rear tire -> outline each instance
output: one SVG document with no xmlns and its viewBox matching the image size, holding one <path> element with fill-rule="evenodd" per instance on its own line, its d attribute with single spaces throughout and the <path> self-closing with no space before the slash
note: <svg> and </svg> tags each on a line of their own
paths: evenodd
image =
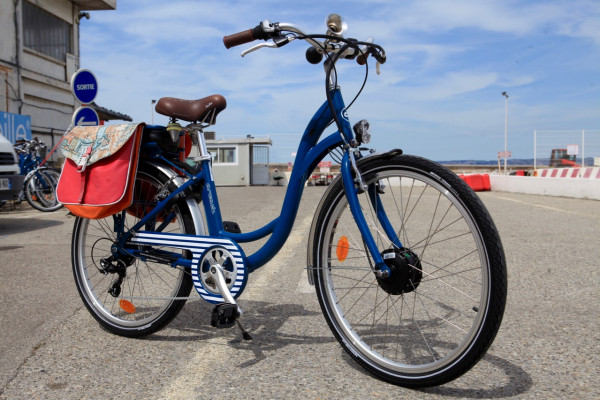
<svg viewBox="0 0 600 400">
<path fill-rule="evenodd" d="M 485 207 L 474 192 L 452 172 L 433 162 L 413 156 L 383 156 L 363 159 L 358 166 L 367 185 L 377 185 L 383 207 L 403 247 L 399 249 L 386 236 L 367 192 L 359 195 L 360 204 L 372 234 L 386 264 L 394 266 L 396 272 L 387 280 L 378 280 L 372 271 L 373 263 L 350 211 L 341 179 L 336 180 L 323 201 L 315 225 L 313 244 L 313 277 L 322 311 L 335 336 L 346 351 L 363 367 L 384 380 L 407 387 L 421 387 L 439 385 L 455 379 L 476 364 L 490 346 L 500 326 L 505 306 L 507 285 L 505 259 L 501 242 L 493 222 Z"/>
<path fill-rule="evenodd" d="M 24 184 L 24 194 L 27 201 L 32 207 L 40 211 L 49 212 L 60 209 L 63 205 L 58 200 L 56 194 L 56 189 L 60 175 L 56 170 L 47 167 L 38 169 Z"/>
<path fill-rule="evenodd" d="M 142 260 L 138 258 L 129 261 L 118 295 L 108 294 L 119 277 L 118 273 L 103 273 L 99 263 L 111 256 L 111 248 L 116 238 L 113 215 L 103 219 L 93 220 L 81 218 L 76 218 L 72 241 L 72 265 L 76 284 L 83 302 L 93 316 L 103 327 L 116 334 L 131 337 L 138 337 L 150 334 L 163 328 L 179 313 L 184 305 L 193 285 L 189 268 L 173 267 L 163 262 L 155 262 L 150 259 Z M 118 215 L 124 215 L 126 228 L 131 227 L 156 204 L 155 196 L 161 189 L 170 184 L 169 178 L 159 170 L 151 166 L 142 164 L 137 172 L 133 203 L 127 211 Z M 175 216 L 162 232 L 195 234 L 194 224 L 187 203 L 183 200 L 173 205 L 171 209 Z M 146 252 L 158 250 L 154 247 Z M 187 258 L 191 258 L 191 254 L 185 254 Z"/>
</svg>

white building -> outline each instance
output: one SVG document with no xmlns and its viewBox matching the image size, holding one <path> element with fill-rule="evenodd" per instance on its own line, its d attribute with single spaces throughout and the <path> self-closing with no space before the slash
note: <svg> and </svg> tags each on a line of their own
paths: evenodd
<svg viewBox="0 0 600 400">
<path fill-rule="evenodd" d="M 70 78 L 79 67 L 79 25 L 91 16 L 87 11 L 116 9 L 116 0 L 1 0 L 0 6 L 0 130 L 12 141 L 22 137 L 27 130 L 51 147 L 56 143 L 70 124 L 73 112 L 78 105 L 70 89 Z"/>
<path fill-rule="evenodd" d="M 215 183 L 218 186 L 234 186 L 267 185 L 273 184 L 269 169 L 269 146 L 273 145 L 270 138 L 255 138 L 249 135 L 245 138 L 241 139 L 206 139 L 207 148 L 211 154 L 213 159 L 212 163 L 213 167 Z"/>
</svg>

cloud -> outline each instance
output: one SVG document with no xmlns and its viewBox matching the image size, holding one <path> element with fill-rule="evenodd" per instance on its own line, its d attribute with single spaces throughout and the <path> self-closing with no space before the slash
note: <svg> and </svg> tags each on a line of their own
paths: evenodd
<svg viewBox="0 0 600 400">
<path fill-rule="evenodd" d="M 432 101 L 445 99 L 464 94 L 481 90 L 497 84 L 498 80 L 498 76 L 495 72 L 480 73 L 469 71 L 461 71 L 459 72 L 450 72 L 439 78 L 434 78 L 425 84 L 416 86 L 396 87 L 396 90 L 402 91 L 402 96 L 413 101 Z"/>
<path fill-rule="evenodd" d="M 322 66 L 309 65 L 303 57 L 307 44 L 296 41 L 281 49 L 266 49 L 241 58 L 240 51 L 247 46 L 227 50 L 222 46 L 221 36 L 250 28 L 265 18 L 295 23 L 310 32 L 325 33 L 324 18 L 329 13 L 341 10 L 348 21 L 350 37 L 365 39 L 370 35 L 387 50 L 388 60 L 378 77 L 374 72 L 374 61 L 370 65 L 370 77 L 361 97 L 349 112 L 352 120 L 367 118 L 381 134 L 376 140 L 379 149 L 398 146 L 399 137 L 423 155 L 436 159 L 449 158 L 448 153 L 483 151 L 485 138 L 474 142 L 473 137 L 488 138 L 503 134 L 504 104 L 500 92 L 507 89 L 511 95 L 511 125 L 528 135 L 542 120 L 547 127 L 554 122 L 563 128 L 600 125 L 597 109 L 600 96 L 596 70 L 600 27 L 598 1 L 526 1 L 504 0 L 447 2 L 439 0 L 417 1 L 376 0 L 368 2 L 356 0 L 309 1 L 291 4 L 273 0 L 255 1 L 128 0 L 119 2 L 117 11 L 94 12 L 91 19 L 81 22 L 81 65 L 94 71 L 99 80 L 98 104 L 131 115 L 135 120 L 149 121 L 151 117 L 150 101 L 165 95 L 193 99 L 216 93 L 226 95 L 228 107 L 214 128 L 219 136 L 272 135 L 275 141 L 273 154 L 288 154 L 294 149 L 308 120 L 324 100 L 324 76 Z M 364 70 L 355 63 L 343 61 L 338 64 L 341 84 L 348 104 L 363 82 Z M 154 114 L 155 122 L 166 123 L 166 118 Z M 496 146 L 489 145 L 487 152 L 495 157 Z"/>
</svg>

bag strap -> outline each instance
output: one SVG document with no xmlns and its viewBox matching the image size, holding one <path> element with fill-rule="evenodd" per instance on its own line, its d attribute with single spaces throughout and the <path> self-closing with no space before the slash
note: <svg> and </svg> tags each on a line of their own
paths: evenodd
<svg viewBox="0 0 600 400">
<path fill-rule="evenodd" d="M 78 203 L 82 203 L 84 198 L 87 186 L 88 171 L 85 171 L 85 164 L 84 167 L 82 171 L 79 171 L 79 166 L 77 171 L 81 172 L 80 175 L 81 179 L 80 190 L 78 201 Z"/>
<path fill-rule="evenodd" d="M 85 152 L 77 165 L 77 171 L 80 172 L 84 172 L 87 166 L 87 163 L 90 157 L 92 152 L 93 146 L 89 146 Z"/>
</svg>

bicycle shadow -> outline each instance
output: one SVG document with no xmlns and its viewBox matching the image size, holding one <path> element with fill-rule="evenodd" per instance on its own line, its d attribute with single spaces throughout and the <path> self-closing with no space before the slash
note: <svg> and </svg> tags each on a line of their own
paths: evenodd
<svg viewBox="0 0 600 400">
<path fill-rule="evenodd" d="M 234 337 L 227 342 L 235 350 L 251 350 L 254 354 L 254 359 L 242 363 L 239 367 L 244 368 L 254 365 L 267 358 L 265 353 L 278 350 L 290 345 L 314 345 L 335 342 L 333 335 L 323 336 L 304 335 L 285 332 L 281 328 L 290 318 L 299 317 L 320 317 L 321 313 L 305 309 L 302 305 L 294 304 L 276 304 L 258 301 L 242 301 L 240 305 L 246 311 L 240 320 L 245 328 L 252 336 L 253 340 L 243 340 L 241 332 L 237 326 L 222 330 L 213 328 L 210 323 L 213 306 L 204 302 L 194 302 L 186 305 L 178 317 L 169 324 L 170 332 L 166 334 L 156 333 L 144 339 L 152 341 L 196 341 L 207 340 L 222 336 L 226 334 Z M 223 332 L 229 329 L 229 333 Z M 173 331 L 179 332 L 173 335 Z"/>
<path fill-rule="evenodd" d="M 316 345 L 337 342 L 331 334 L 323 335 L 302 335 L 290 333 L 282 328 L 292 317 L 320 317 L 322 312 L 309 310 L 298 304 L 279 304 L 257 301 L 239 301 L 245 312 L 241 320 L 245 328 L 254 338 L 250 341 L 243 340 L 241 332 L 237 327 L 221 330 L 211 327 L 210 322 L 213 305 L 200 301 L 188 303 L 177 318 L 169 324 L 168 332 L 162 331 L 142 339 L 152 341 L 198 341 L 214 339 L 226 335 L 231 338 L 227 344 L 236 350 L 251 350 L 255 357 L 239 365 L 240 368 L 251 367 L 266 359 L 269 352 L 274 352 L 290 345 Z M 452 382 L 438 387 L 419 389 L 424 395 L 435 394 L 452 398 L 468 398 L 477 399 L 511 397 L 526 393 L 533 385 L 533 379 L 523 368 L 503 358 L 487 353 L 472 371 Z M 358 365 L 340 346 L 340 352 L 347 365 L 362 374 L 379 379 Z M 480 367 L 490 371 L 482 385 L 482 380 L 475 377 L 480 372 L 474 371 Z M 497 386 L 489 388 L 489 383 L 495 379 L 497 374 Z"/>
<path fill-rule="evenodd" d="M 64 221 L 32 218 L 12 218 L 3 216 L 0 220 L 0 237 L 8 236 L 14 234 L 18 234 L 52 227 L 64 224 Z"/>
<path fill-rule="evenodd" d="M 512 397 L 527 393 L 532 387 L 534 382 L 531 376 L 521 367 L 507 360 L 489 353 L 487 353 L 474 368 L 489 363 L 496 371 L 488 376 L 486 380 L 488 383 L 493 380 L 494 373 L 502 374 L 509 381 L 500 386 L 489 388 L 477 388 L 476 386 L 479 381 L 470 377 L 468 372 L 454 383 L 452 382 L 442 386 L 424 389 L 421 392 L 431 394 L 436 394 L 449 397 L 458 398 L 486 399 Z"/>
<path fill-rule="evenodd" d="M 492 388 L 481 388 L 482 380 L 472 376 L 473 370 L 451 382 L 440 386 L 413 390 L 422 392 L 424 396 L 433 394 L 451 398 L 487 399 L 512 397 L 524 394 L 532 388 L 534 383 L 532 377 L 521 367 L 507 360 L 489 353 L 487 353 L 473 369 L 489 363 L 494 371 L 486 375 L 486 379 L 484 383 L 489 383 L 498 375 L 498 383 L 508 379 L 508 382 Z M 342 351 L 344 360 L 348 366 L 363 374 L 372 376 L 377 379 L 377 377 L 371 374 L 360 366 L 344 351 Z"/>
</svg>

